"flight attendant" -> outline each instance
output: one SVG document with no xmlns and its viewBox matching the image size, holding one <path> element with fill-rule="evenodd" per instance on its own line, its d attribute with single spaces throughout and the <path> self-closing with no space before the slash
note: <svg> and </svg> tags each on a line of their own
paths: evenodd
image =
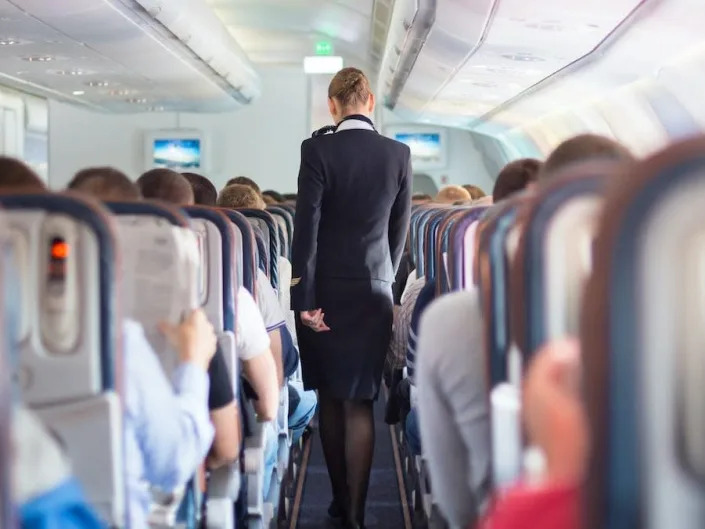
<svg viewBox="0 0 705 529">
<path fill-rule="evenodd" d="M 328 106 L 336 126 L 323 129 L 302 143 L 293 249 L 292 309 L 298 312 L 297 325 L 305 388 L 318 390 L 320 434 L 334 498 L 328 513 L 335 518 L 343 518 L 348 529 L 364 528 L 364 512 L 374 447 L 373 402 L 379 393 L 385 356 L 392 332 L 393 310 L 392 286 L 403 251 L 410 218 L 412 174 L 409 147 L 378 134 L 369 116 L 373 113 L 375 102 L 367 77 L 357 68 L 345 68 L 336 74 L 329 87 Z"/>
</svg>

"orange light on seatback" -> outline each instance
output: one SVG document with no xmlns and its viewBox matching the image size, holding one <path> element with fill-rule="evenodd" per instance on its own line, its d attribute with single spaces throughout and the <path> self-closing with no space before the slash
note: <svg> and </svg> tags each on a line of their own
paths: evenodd
<svg viewBox="0 0 705 529">
<path fill-rule="evenodd" d="M 64 241 L 53 241 L 51 248 L 51 257 L 55 259 L 66 259 L 69 254 L 69 245 Z"/>
</svg>

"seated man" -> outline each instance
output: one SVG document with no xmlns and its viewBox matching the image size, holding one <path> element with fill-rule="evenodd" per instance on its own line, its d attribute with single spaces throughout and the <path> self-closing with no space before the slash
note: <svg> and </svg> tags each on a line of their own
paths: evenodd
<svg viewBox="0 0 705 529">
<path fill-rule="evenodd" d="M 177 205 L 194 205 L 194 193 L 193 188 L 186 177 L 177 172 L 167 169 L 153 169 L 141 175 L 137 181 L 137 184 L 144 198 L 160 200 Z"/>
<path fill-rule="evenodd" d="M 243 176 L 239 176 L 231 179 L 227 182 L 225 187 L 235 184 L 240 185 L 244 185 L 251 188 L 259 196 L 261 196 L 261 189 L 257 183 L 251 179 L 247 177 Z"/>
<path fill-rule="evenodd" d="M 459 202 L 467 202 L 472 200 L 470 193 L 467 190 L 460 186 L 455 185 L 451 185 L 443 188 L 439 191 L 434 200 L 435 203 L 450 205 Z"/>
<path fill-rule="evenodd" d="M 208 459 L 208 466 L 213 469 L 228 464 L 237 460 L 241 443 L 237 400 L 233 394 L 232 385 L 224 355 L 219 348 L 209 365 L 208 372 L 210 382 L 208 401 L 211 421 L 215 429 L 215 438 Z M 102 201 L 129 201 L 141 199 L 141 191 L 124 173 L 109 167 L 95 167 L 82 170 L 76 174 L 68 186 L 69 189 L 88 194 Z"/>
<path fill-rule="evenodd" d="M 298 360 L 298 353 L 292 341 L 292 335 L 296 334 L 286 325 L 276 293 L 265 275 L 259 269 L 257 278 L 259 307 L 264 317 L 273 344 L 273 350 L 281 352 L 283 356 L 279 363 L 284 365 L 283 375 L 287 377 L 292 376 L 297 368 Z M 304 391 L 302 385 L 289 383 L 289 391 L 299 398 L 290 401 L 297 404 L 289 408 L 289 426 L 292 431 L 293 442 L 297 442 L 300 438 L 316 411 L 317 398 L 314 391 Z M 236 184 L 231 184 L 221 191 L 217 202 L 219 206 L 234 209 L 242 208 L 257 209 L 265 209 L 261 200 L 252 187 Z"/>
<path fill-rule="evenodd" d="M 47 190 L 46 184 L 43 181 L 32 169 L 22 162 L 16 159 L 5 156 L 0 156 L 0 188 L 5 189 L 34 192 L 41 192 Z"/>
<path fill-rule="evenodd" d="M 187 172 L 183 174 L 192 186 L 194 194 L 194 204 L 208 206 L 215 206 L 217 198 L 217 190 L 210 180 L 204 176 L 194 173 Z"/>
<path fill-rule="evenodd" d="M 477 200 L 486 196 L 486 194 L 480 187 L 473 185 L 468 184 L 462 186 L 470 195 L 473 201 Z"/>
</svg>

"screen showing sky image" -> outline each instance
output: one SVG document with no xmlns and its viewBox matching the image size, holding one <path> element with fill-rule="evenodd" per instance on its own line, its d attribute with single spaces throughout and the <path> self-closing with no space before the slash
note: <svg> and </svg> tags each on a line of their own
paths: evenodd
<svg viewBox="0 0 705 529">
<path fill-rule="evenodd" d="M 440 162 L 442 158 L 442 152 L 441 137 L 440 133 L 396 133 L 395 139 L 409 146 L 411 151 L 412 159 L 424 162 Z"/>
<path fill-rule="evenodd" d="M 201 164 L 201 139 L 155 139 L 154 143 L 153 162 L 155 167 L 178 169 L 196 168 L 200 168 Z"/>
</svg>

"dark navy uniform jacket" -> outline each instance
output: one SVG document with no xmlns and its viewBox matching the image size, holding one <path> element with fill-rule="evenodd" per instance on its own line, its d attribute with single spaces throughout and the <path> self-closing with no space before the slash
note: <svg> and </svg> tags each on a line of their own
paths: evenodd
<svg viewBox="0 0 705 529">
<path fill-rule="evenodd" d="M 341 121 L 333 133 L 317 135 L 302 142 L 292 260 L 292 309 L 298 311 L 317 309 L 315 278 L 356 279 L 369 279 L 393 282 L 404 248 L 411 208 L 412 174 L 410 151 L 408 146 L 378 134 L 367 117 L 356 115 Z"/>
</svg>

